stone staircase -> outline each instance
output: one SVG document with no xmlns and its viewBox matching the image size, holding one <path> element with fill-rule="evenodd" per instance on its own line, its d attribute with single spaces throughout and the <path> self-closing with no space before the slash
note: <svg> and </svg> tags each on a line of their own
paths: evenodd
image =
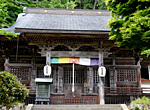
<svg viewBox="0 0 150 110">
<path fill-rule="evenodd" d="M 103 105 L 33 105 L 32 110 L 128 110 L 128 109 L 125 104 L 107 104 Z"/>
</svg>

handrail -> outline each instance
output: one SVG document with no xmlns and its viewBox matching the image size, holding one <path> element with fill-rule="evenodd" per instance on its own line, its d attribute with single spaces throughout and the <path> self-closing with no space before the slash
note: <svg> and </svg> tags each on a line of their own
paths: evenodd
<svg viewBox="0 0 150 110">
<path fill-rule="evenodd" d="M 36 94 L 36 86 L 27 86 L 25 87 L 29 90 L 29 94 Z"/>
<path fill-rule="evenodd" d="M 136 94 L 141 95 L 146 93 L 150 93 L 150 86 L 149 88 L 141 87 L 105 87 L 105 94 L 127 94 L 131 95 L 132 94 Z"/>
<path fill-rule="evenodd" d="M 143 95 L 142 94 L 150 93 L 150 87 L 104 87 L 105 92 L 105 96 L 106 95 L 121 94 L 119 95 L 124 94 L 136 94 L 141 95 L 139 94 Z M 36 86 L 27 86 L 25 87 L 29 90 L 29 94 L 36 94 Z"/>
</svg>

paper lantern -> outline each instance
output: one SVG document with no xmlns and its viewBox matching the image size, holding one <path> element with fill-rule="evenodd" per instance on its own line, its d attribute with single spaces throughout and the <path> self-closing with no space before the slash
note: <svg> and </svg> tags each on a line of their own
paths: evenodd
<svg viewBox="0 0 150 110">
<path fill-rule="evenodd" d="M 50 76 L 51 74 L 51 66 L 47 65 L 45 66 L 44 67 L 44 76 Z"/>
<path fill-rule="evenodd" d="M 106 68 L 103 66 L 102 66 L 98 68 L 98 73 L 100 77 L 105 77 L 106 73 Z"/>
</svg>

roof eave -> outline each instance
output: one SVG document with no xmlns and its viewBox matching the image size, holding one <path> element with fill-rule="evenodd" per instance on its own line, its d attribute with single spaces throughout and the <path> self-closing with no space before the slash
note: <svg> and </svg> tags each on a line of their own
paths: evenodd
<svg viewBox="0 0 150 110">
<path fill-rule="evenodd" d="M 106 30 L 57 30 L 59 29 L 55 30 L 43 29 L 28 29 L 20 28 L 16 28 L 15 31 L 17 33 L 43 33 L 50 34 L 54 33 L 63 34 L 109 34 L 110 30 L 104 29 Z"/>
</svg>

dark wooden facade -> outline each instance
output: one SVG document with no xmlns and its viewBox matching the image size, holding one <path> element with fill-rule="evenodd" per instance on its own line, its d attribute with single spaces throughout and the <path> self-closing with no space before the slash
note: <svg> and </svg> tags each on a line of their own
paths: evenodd
<svg viewBox="0 0 150 110">
<path fill-rule="evenodd" d="M 35 92 L 36 88 L 35 82 L 35 78 L 40 78 L 45 77 L 43 74 L 43 68 L 46 62 L 45 52 L 50 49 L 52 57 L 72 57 L 72 53 L 74 53 L 74 57 L 83 57 L 98 58 L 98 53 L 100 49 L 104 51 L 104 65 L 106 68 L 106 76 L 102 79 L 104 83 L 105 87 L 105 103 L 115 103 L 115 98 L 117 103 L 125 103 L 140 95 L 143 95 L 141 87 L 141 63 L 143 69 L 148 66 L 148 63 L 145 63 L 145 60 L 142 61 L 135 51 L 114 45 L 114 41 L 108 40 L 109 37 L 108 32 L 98 32 L 82 31 L 82 33 L 75 32 L 69 31 L 60 31 L 46 32 L 46 30 L 37 30 L 35 33 L 35 30 L 29 29 L 28 30 L 24 29 L 18 30 L 16 28 L 16 32 L 19 30 L 20 34 L 18 38 L 14 38 L 10 40 L 6 39 L 5 36 L 1 36 L 0 43 L 0 71 L 5 70 L 14 74 L 17 75 L 18 79 L 24 84 L 25 84 L 30 91 L 30 98 L 34 99 L 31 102 L 26 100 L 27 103 L 34 103 Z M 72 85 L 72 64 L 52 64 L 52 73 L 53 83 L 51 86 L 51 104 L 99 104 L 99 97 L 98 92 L 99 88 L 98 84 L 99 82 L 98 73 L 97 75 L 98 66 L 91 66 L 75 65 L 75 97 L 71 97 L 70 93 Z M 118 98 L 122 96 L 122 100 Z"/>
</svg>

